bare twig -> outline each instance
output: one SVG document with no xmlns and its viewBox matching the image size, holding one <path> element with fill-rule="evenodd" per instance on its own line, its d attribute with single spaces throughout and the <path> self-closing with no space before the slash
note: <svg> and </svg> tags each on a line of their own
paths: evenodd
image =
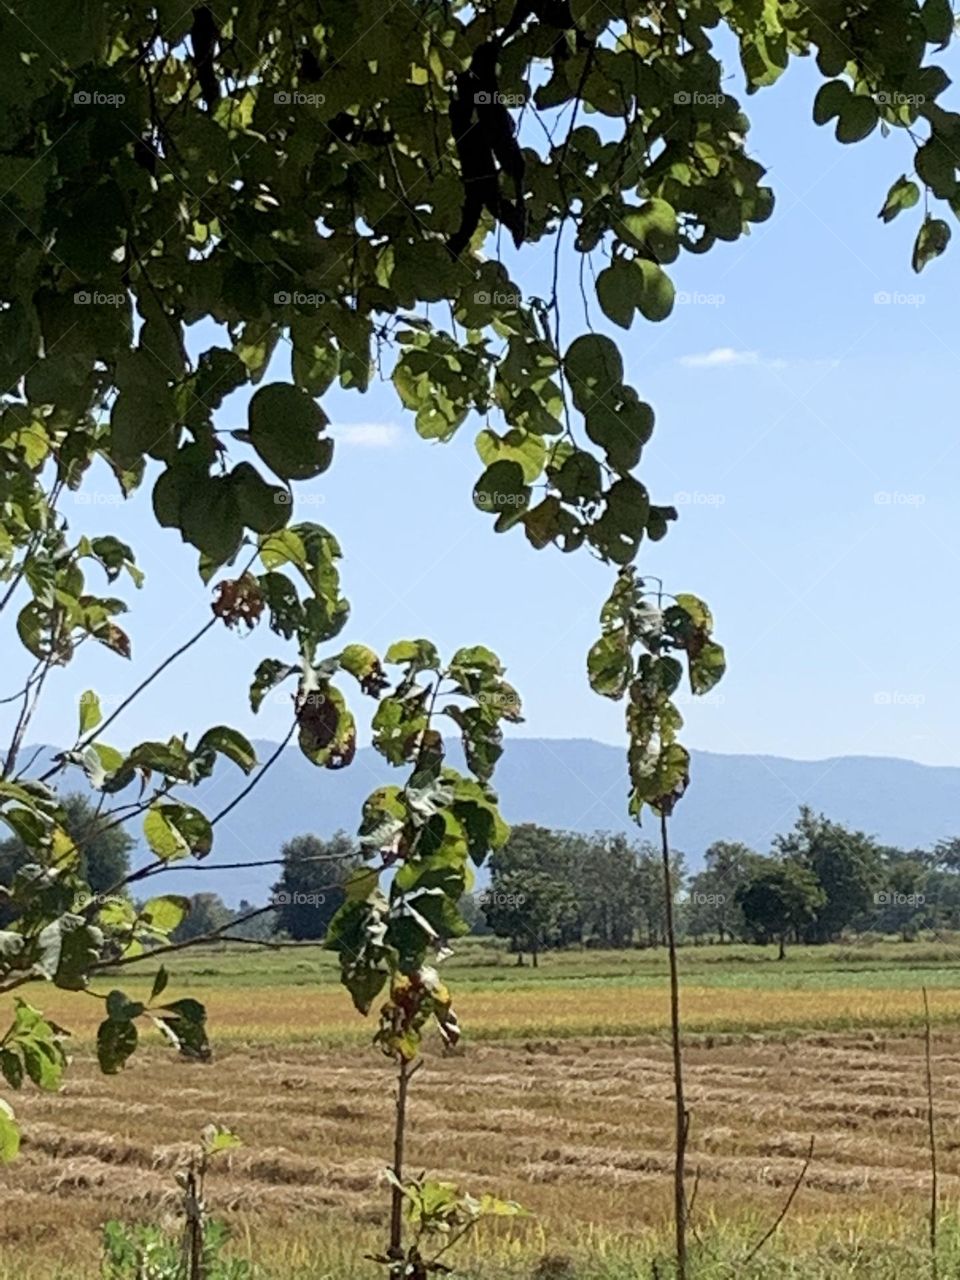
<svg viewBox="0 0 960 1280">
<path fill-rule="evenodd" d="M 80 738 L 75 745 L 74 750 L 82 750 L 103 734 L 104 730 L 117 719 L 120 715 L 155 679 L 195 644 L 210 630 L 216 625 L 218 619 L 215 615 L 192 637 L 171 654 L 162 662 L 118 705 L 116 709 L 84 737 Z M 43 774 L 40 781 L 46 782 L 63 767 L 59 761 Z"/>
<path fill-rule="evenodd" d="M 41 660 L 24 689 L 24 702 L 22 706 L 3 768 L 2 775 L 6 779 L 13 773 L 18 755 L 31 720 L 36 710 L 44 683 L 54 663 L 61 622 L 58 623 L 51 637 L 51 652 Z"/>
<path fill-rule="evenodd" d="M 215 826 L 241 802 L 259 783 L 268 771 L 279 758 L 289 743 L 297 727 L 297 722 L 293 721 L 284 738 L 271 755 L 251 779 L 249 783 L 221 810 L 210 820 L 211 827 Z"/>
<path fill-rule="evenodd" d="M 667 817 L 665 813 L 661 813 L 661 849 L 664 880 L 665 908 L 670 979 L 670 1000 L 675 1112 L 674 1195 L 676 1267 L 677 1280 L 687 1280 L 687 1204 L 685 1186 L 685 1166 L 689 1121 L 684 1091 L 679 994 L 679 981 Z"/>
<path fill-rule="evenodd" d="M 403 1216 L 404 1194 L 402 1186 L 404 1166 L 407 1102 L 410 1082 L 422 1064 L 422 1060 L 413 1063 L 400 1056 L 398 1067 L 398 1082 L 395 1111 L 394 1154 L 392 1170 L 395 1180 L 392 1188 L 389 1257 L 399 1265 L 391 1268 L 391 1279 L 402 1276 L 405 1272 L 403 1261 Z"/>
<path fill-rule="evenodd" d="M 938 1157 L 936 1140 L 932 1061 L 932 1033 L 928 995 L 925 985 L 922 990 L 925 1030 L 925 1063 L 927 1098 L 927 1114 L 931 1175 L 931 1194 L 929 1216 L 929 1243 L 932 1280 L 938 1280 Z"/>
<path fill-rule="evenodd" d="M 126 967 L 131 964 L 182 951 L 196 946 L 227 941 L 233 942 L 240 941 L 254 945 L 279 948 L 290 944 L 275 942 L 264 942 L 231 936 L 228 931 L 276 909 L 274 903 L 263 907 L 256 908 L 234 919 L 217 929 L 195 938 L 154 948 L 137 956 L 131 956 L 96 962 L 90 968 L 90 972 L 103 972 Z M 329 884 L 315 891 L 322 892 L 339 888 L 340 884 Z"/>
<path fill-rule="evenodd" d="M 813 1156 L 815 1141 L 815 1137 L 811 1135 L 806 1157 L 803 1165 L 779 1214 L 773 1223 L 742 1261 L 740 1266 L 744 1267 L 754 1259 L 768 1241 L 775 1233 L 786 1217 L 793 1202 L 804 1180 Z"/>
</svg>

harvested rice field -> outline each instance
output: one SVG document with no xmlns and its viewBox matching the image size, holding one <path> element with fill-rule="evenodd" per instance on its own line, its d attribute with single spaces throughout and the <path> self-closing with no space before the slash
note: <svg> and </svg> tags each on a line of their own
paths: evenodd
<svg viewBox="0 0 960 1280">
<path fill-rule="evenodd" d="M 99 1228 L 109 1218 L 159 1222 L 176 1207 L 175 1171 L 204 1125 L 213 1120 L 236 1131 L 245 1145 L 221 1159 L 207 1186 L 211 1211 L 232 1225 L 234 1252 L 255 1259 L 265 1280 L 354 1280 L 386 1273 L 363 1257 L 383 1241 L 387 1196 L 380 1172 L 388 1157 L 391 1120 L 390 1065 L 363 1042 L 371 1033 L 335 984 L 328 958 L 312 949 L 265 955 L 250 950 L 183 957 L 173 969 L 170 993 L 197 995 L 208 1007 L 215 1052 L 212 1063 L 183 1061 L 149 1039 L 120 1076 L 102 1077 L 93 1061 L 91 1035 L 101 1014 L 98 1001 L 33 987 L 29 998 L 75 1031 L 74 1064 L 61 1094 L 22 1093 L 17 1103 L 26 1134 L 20 1160 L 0 1172 L 0 1277 L 4 1280 L 85 1280 L 99 1275 Z M 960 1274 L 955 1208 L 960 1192 L 960 973 L 952 949 L 890 944 L 849 954 L 827 949 L 797 950 L 781 965 L 757 948 L 696 948 L 684 953 L 687 1084 L 697 1277 L 925 1276 L 930 1176 L 921 986 L 931 1002 L 944 1276 Z M 520 1201 L 530 1216 L 480 1231 L 458 1254 L 465 1276 L 570 1280 L 668 1276 L 672 1108 L 662 956 L 645 952 L 547 956 L 536 973 L 479 946 L 450 968 L 467 1037 L 462 1050 L 446 1057 L 435 1043 L 412 1089 L 408 1168 Z M 813 1156 L 784 1226 L 753 1262 L 746 1261 L 752 1245 L 775 1220 L 807 1157 L 812 1136 Z M 136 997 L 147 978 L 124 979 L 124 989 Z"/>
</svg>

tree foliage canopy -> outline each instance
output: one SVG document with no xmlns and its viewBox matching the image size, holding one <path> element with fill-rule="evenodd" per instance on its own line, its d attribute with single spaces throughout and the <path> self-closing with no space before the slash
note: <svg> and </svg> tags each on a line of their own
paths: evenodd
<svg viewBox="0 0 960 1280">
<path fill-rule="evenodd" d="M 332 646 L 348 619 L 333 532 L 294 518 L 294 487 L 327 471 L 335 453 L 319 398 L 332 387 L 361 391 L 386 376 L 424 439 L 447 440 L 476 412 L 483 420 L 471 500 L 500 533 L 517 527 L 533 547 L 586 548 L 619 571 L 587 667 L 598 693 L 626 701 L 632 813 L 669 813 L 687 787 L 689 766 L 673 696 L 682 678 L 706 693 L 725 669 L 706 605 L 636 575 L 632 564 L 644 539 L 661 539 L 677 512 L 655 502 L 637 473 L 655 414 L 627 380 L 618 346 L 586 317 L 579 333 L 563 337 L 557 284 L 563 251 L 594 265 L 596 309 L 615 326 L 663 319 L 672 307 L 671 263 L 741 236 L 771 213 L 774 198 L 746 144 L 748 123 L 712 45 L 724 26 L 738 42 L 747 94 L 774 82 L 794 55 L 814 54 L 824 79 L 812 114 L 850 143 L 881 127 L 901 131 L 917 173 L 894 181 L 881 216 L 895 218 L 926 198 L 913 257 L 917 270 L 944 250 L 950 233 L 940 203 L 956 208 L 960 119 L 939 104 L 948 77 L 928 56 L 952 38 L 946 0 L 761 4 L 736 0 L 610 7 L 587 0 L 418 0 L 390 7 L 377 0 L 215 0 L 203 5 L 87 0 L 65 13 L 47 0 L 29 0 L 0 16 L 0 576 L 31 668 L 18 698 L 0 785 L 0 817 L 32 853 L 12 884 L 18 922 L 0 935 L 0 993 L 43 978 L 75 990 L 169 938 L 190 909 L 183 897 L 73 911 L 86 882 L 57 789 L 78 769 L 126 821 L 140 819 L 154 860 L 139 882 L 181 859 L 208 857 L 226 810 L 207 816 L 186 798 L 222 755 L 256 782 L 254 748 L 229 725 L 119 750 L 105 736 L 128 702 L 104 717 L 95 692 L 83 695 L 76 740 L 39 782 L 25 779 L 20 750 L 44 684 L 88 642 L 130 658 L 121 592 L 142 584 L 134 550 L 114 531 L 76 538 L 58 504 L 105 465 L 122 496 L 149 485 L 157 521 L 198 550 L 200 573 L 213 591 L 211 627 L 272 629 L 280 652 L 259 664 L 248 693 L 253 709 L 286 680 L 296 688 L 291 732 L 317 767 L 345 768 L 354 756 L 357 726 L 344 687 L 374 699 L 373 742 L 389 762 L 409 768 L 407 783 L 377 790 L 364 807 L 360 837 L 370 865 L 353 879 L 329 933 L 356 1006 L 365 1013 L 386 987 L 378 1040 L 386 1052 L 409 1060 L 431 1015 L 455 1038 L 449 993 L 424 960 L 437 941 L 464 929 L 456 903 L 482 860 L 507 839 L 491 783 L 506 723 L 520 719 L 520 703 L 496 655 L 476 644 L 442 659 L 428 639 L 403 639 L 381 656 L 361 644 Z M 193 1000 L 167 1002 L 159 973 L 150 1009 L 113 991 L 99 1041 L 101 1064 L 115 1071 L 135 1048 L 137 1019 L 151 1015 L 183 1050 L 205 1052 L 204 1010 Z M 0 1060 L 7 1082 L 57 1086 L 63 1060 L 55 1028 L 21 1002 Z M 540 245 L 555 255 L 547 297 L 526 297 L 512 264 Z M 449 769 L 435 719 L 445 714 L 465 741 L 467 774 Z M 252 391 L 242 427 L 221 420 L 226 398 Z M 16 1130 L 0 1110 L 0 1155 L 14 1150 Z M 279 352 L 290 375 L 275 378 Z"/>
</svg>

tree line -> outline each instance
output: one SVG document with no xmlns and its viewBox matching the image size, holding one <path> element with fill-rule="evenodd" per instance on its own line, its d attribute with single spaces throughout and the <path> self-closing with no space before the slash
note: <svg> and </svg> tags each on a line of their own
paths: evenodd
<svg viewBox="0 0 960 1280">
<path fill-rule="evenodd" d="M 775 836 L 770 851 L 762 854 L 737 841 L 715 841 L 706 852 L 702 870 L 688 875 L 684 853 L 672 852 L 673 903 L 678 934 L 684 942 L 743 942 L 778 945 L 781 956 L 788 942 L 815 944 L 835 941 L 848 934 L 897 934 L 907 940 L 922 930 L 960 928 L 960 837 L 942 840 L 931 850 L 895 848 L 802 806 L 792 830 Z M 651 844 L 605 833 L 580 835 L 527 824 L 515 828 L 509 842 L 491 858 L 491 885 L 475 896 L 475 923 L 508 940 L 519 961 L 551 947 L 577 946 L 598 947 L 655 946 L 665 944 L 667 927 L 664 881 L 658 873 L 659 850 Z"/>
<path fill-rule="evenodd" d="M 875 933 L 910 938 L 925 930 L 960 928 L 960 837 L 941 840 L 930 850 L 894 848 L 802 806 L 792 830 L 774 837 L 768 853 L 760 853 L 739 842 L 719 840 L 707 849 L 702 870 L 689 875 L 685 854 L 673 851 L 671 871 L 675 917 L 680 938 L 687 943 L 742 942 L 777 945 L 782 956 L 788 943 L 827 943 L 851 934 Z M 615 833 L 580 834 L 527 823 L 514 827 L 507 843 L 490 858 L 490 884 L 467 894 L 460 906 L 472 934 L 502 937 L 521 965 L 528 956 L 535 966 L 542 951 L 570 947 L 619 949 L 665 945 L 667 931 L 665 885 L 659 847 Z M 330 921 L 345 899 L 345 883 L 364 863 L 357 843 L 342 831 L 327 839 L 308 833 L 287 841 L 279 851 L 279 873 L 264 914 L 245 921 L 255 906 L 246 901 L 231 909 L 216 892 L 203 892 L 184 899 L 189 908 L 173 936 L 177 942 L 205 936 L 236 922 L 237 936 L 262 939 L 278 936 L 300 941 L 323 940 Z M 70 835 L 84 847 L 84 876 L 93 894 L 105 894 L 128 874 L 135 842 L 120 825 L 97 830 L 97 814 L 85 796 L 76 793 L 65 800 Z M 11 922 L 13 909 L 3 892 L 28 859 L 23 843 L 13 837 L 0 843 L 0 929 Z"/>
</svg>

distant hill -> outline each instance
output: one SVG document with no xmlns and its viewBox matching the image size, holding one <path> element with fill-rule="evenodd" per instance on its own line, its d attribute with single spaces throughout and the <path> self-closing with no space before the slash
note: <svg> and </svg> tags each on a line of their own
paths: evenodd
<svg viewBox="0 0 960 1280">
<path fill-rule="evenodd" d="M 903 847 L 928 847 L 939 839 L 960 833 L 960 768 L 927 766 L 896 758 L 842 757 L 819 761 L 800 761 L 771 756 L 733 755 L 694 751 L 692 764 L 693 784 L 672 820 L 672 842 L 686 853 L 690 867 L 699 867 L 705 849 L 716 839 L 740 839 L 760 851 L 767 851 L 773 834 L 791 827 L 801 803 L 876 836 L 882 842 Z M 327 836 L 339 828 L 355 832 L 362 802 L 374 787 L 404 778 L 402 771 L 391 769 L 371 747 L 359 750 L 351 767 L 335 773 L 312 767 L 296 748 L 290 746 L 257 787 L 220 823 L 211 862 L 250 861 L 276 856 L 282 843 L 292 836 L 311 831 Z M 530 821 L 575 831 L 610 830 L 655 837 L 652 821 L 638 833 L 626 816 L 627 785 L 624 749 L 585 739 L 512 738 L 500 762 L 495 779 L 505 817 L 512 822 Z M 243 898 L 263 902 L 275 877 L 273 867 L 208 876 L 172 871 L 154 883 L 170 891 L 190 893 L 211 888 L 233 905 Z M 226 805 L 247 781 L 235 767 L 224 762 L 196 794 L 197 802 L 209 814 Z M 256 742 L 259 759 L 267 759 L 277 744 Z M 41 772 L 53 751 L 45 749 L 33 767 Z M 451 764 L 463 767 L 458 747 L 451 744 Z"/>
</svg>

